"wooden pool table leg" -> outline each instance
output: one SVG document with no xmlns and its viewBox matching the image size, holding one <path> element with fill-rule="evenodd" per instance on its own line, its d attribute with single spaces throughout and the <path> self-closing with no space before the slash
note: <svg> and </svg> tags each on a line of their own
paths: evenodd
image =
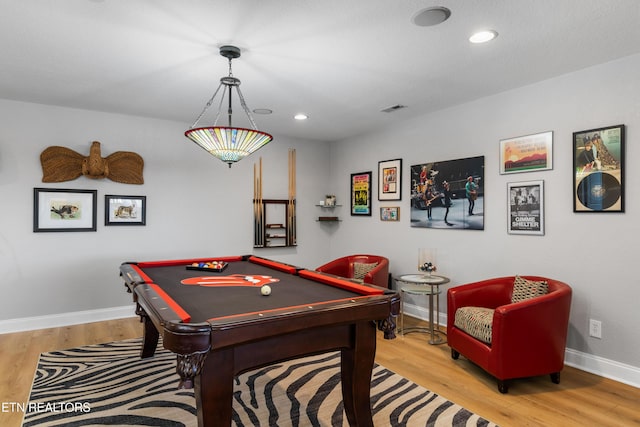
<svg viewBox="0 0 640 427">
<path fill-rule="evenodd" d="M 376 331 L 374 322 L 360 322 L 355 325 L 355 340 L 353 348 L 349 348 L 341 350 L 341 374 L 344 409 L 350 426 L 366 427 L 373 426 L 372 419 L 370 395 L 371 377 L 374 363 L 376 347 Z"/>
<path fill-rule="evenodd" d="M 158 344 L 159 338 L 159 333 L 157 329 L 154 324 L 144 310 L 138 305 L 136 308 L 136 314 L 139 315 L 143 324 L 143 343 L 141 351 L 141 358 L 145 358 L 152 357 L 155 353 Z"/>
<path fill-rule="evenodd" d="M 199 427 L 230 426 L 232 421 L 232 405 L 234 381 L 234 353 L 232 349 L 211 351 L 205 359 L 203 368 L 200 373 L 195 378 L 195 391 L 198 425 Z"/>
</svg>

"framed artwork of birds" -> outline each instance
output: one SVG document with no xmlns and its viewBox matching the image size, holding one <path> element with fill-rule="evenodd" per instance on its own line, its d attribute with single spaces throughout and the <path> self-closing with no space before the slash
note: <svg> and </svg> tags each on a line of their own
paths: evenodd
<svg viewBox="0 0 640 427">
<path fill-rule="evenodd" d="M 42 188 L 34 188 L 34 213 L 33 232 L 60 232 L 83 231 L 96 231 L 97 190 L 89 190 L 58 189 Z"/>
</svg>

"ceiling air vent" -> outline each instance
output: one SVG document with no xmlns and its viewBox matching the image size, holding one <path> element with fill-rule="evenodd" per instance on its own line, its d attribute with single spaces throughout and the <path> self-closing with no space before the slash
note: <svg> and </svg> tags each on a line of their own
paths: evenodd
<svg viewBox="0 0 640 427">
<path fill-rule="evenodd" d="M 402 109 L 407 108 L 407 106 L 399 104 L 398 104 L 387 107 L 381 110 L 381 112 L 388 113 L 389 113 Z"/>
</svg>

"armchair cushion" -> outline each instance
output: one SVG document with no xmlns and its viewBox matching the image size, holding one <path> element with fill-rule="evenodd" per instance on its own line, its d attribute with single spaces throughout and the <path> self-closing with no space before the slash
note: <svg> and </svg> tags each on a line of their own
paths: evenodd
<svg viewBox="0 0 640 427">
<path fill-rule="evenodd" d="M 467 306 L 459 308 L 456 312 L 455 315 L 454 325 L 477 339 L 491 345 L 492 335 L 492 325 L 494 313 L 494 310 L 488 308 Z"/>
<path fill-rule="evenodd" d="M 356 279 L 364 279 L 365 275 L 374 269 L 378 264 L 377 262 L 373 263 L 362 263 L 354 262 L 353 267 L 354 265 L 354 273 L 353 278 Z"/>
<path fill-rule="evenodd" d="M 511 302 L 514 303 L 526 300 L 538 296 L 548 294 L 548 285 L 547 281 L 539 281 L 529 280 L 517 275 L 516 274 L 514 281 Z"/>
</svg>

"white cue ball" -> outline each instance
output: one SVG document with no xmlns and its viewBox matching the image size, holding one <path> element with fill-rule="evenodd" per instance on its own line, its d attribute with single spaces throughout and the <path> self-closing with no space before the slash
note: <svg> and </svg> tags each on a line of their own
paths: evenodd
<svg viewBox="0 0 640 427">
<path fill-rule="evenodd" d="M 271 291 L 271 287 L 268 285 L 263 285 L 261 288 L 261 294 L 265 296 L 266 296 L 270 295 Z"/>
</svg>

